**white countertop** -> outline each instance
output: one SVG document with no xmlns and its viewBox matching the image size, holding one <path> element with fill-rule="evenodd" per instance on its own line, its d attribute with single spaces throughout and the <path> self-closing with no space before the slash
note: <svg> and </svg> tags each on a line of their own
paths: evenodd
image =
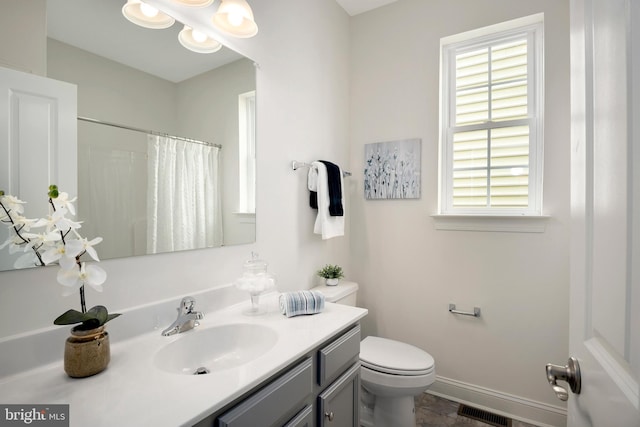
<svg viewBox="0 0 640 427">
<path fill-rule="evenodd" d="M 70 404 L 70 425 L 80 427 L 152 425 L 158 427 L 190 426 L 236 399 L 340 331 L 367 315 L 367 309 L 327 303 L 323 312 L 315 315 L 287 318 L 278 312 L 276 296 L 266 302 L 269 309 L 266 314 L 258 316 L 245 316 L 240 312 L 248 307 L 248 303 L 242 303 L 206 314 L 199 327 L 191 331 L 169 337 L 161 336 L 159 329 L 119 342 L 116 336 L 111 335 L 111 362 L 106 370 L 92 377 L 77 379 L 69 378 L 64 372 L 61 361 L 0 379 L 0 404 Z M 278 342 L 274 347 L 256 359 L 239 367 L 222 370 L 199 376 L 168 373 L 154 366 L 154 356 L 160 348 L 188 334 L 195 334 L 206 328 L 233 323 L 259 324 L 273 328 L 278 334 Z"/>
</svg>

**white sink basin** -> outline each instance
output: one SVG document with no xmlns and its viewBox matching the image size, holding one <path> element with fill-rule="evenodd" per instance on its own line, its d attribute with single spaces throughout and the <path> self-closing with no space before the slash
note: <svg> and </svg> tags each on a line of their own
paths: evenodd
<svg viewBox="0 0 640 427">
<path fill-rule="evenodd" d="M 200 369 L 200 373 L 205 373 L 237 367 L 256 359 L 275 346 L 279 335 L 272 329 L 263 325 L 239 323 L 218 326 L 201 329 L 197 328 L 179 335 L 178 339 L 161 348 L 155 355 L 154 362 L 156 367 L 170 373 L 191 375 Z"/>
</svg>

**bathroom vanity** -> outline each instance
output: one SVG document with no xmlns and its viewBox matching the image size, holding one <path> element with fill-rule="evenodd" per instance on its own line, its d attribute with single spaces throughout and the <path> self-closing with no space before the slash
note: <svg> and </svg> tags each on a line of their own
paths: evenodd
<svg viewBox="0 0 640 427">
<path fill-rule="evenodd" d="M 302 359 L 266 381 L 254 390 L 219 412 L 211 415 L 196 425 L 200 426 L 240 427 L 245 426 L 263 426 L 310 427 L 315 425 L 322 426 L 326 424 L 333 426 L 359 426 L 358 408 L 360 384 L 359 380 L 360 366 L 358 358 L 360 339 L 360 326 L 356 325 L 337 335 L 305 355 Z"/>
<path fill-rule="evenodd" d="M 160 304 L 125 313 L 107 326 L 112 335 L 111 363 L 105 371 L 90 378 L 72 379 L 66 376 L 59 359 L 0 376 L 0 403 L 5 404 L 69 404 L 71 426 L 204 426 L 340 426 L 358 425 L 360 320 L 368 313 L 365 309 L 327 303 L 324 312 L 315 315 L 287 318 L 278 311 L 276 293 L 266 299 L 268 313 L 258 316 L 246 316 L 241 313 L 250 304 L 246 301 L 208 312 L 207 295 L 194 295 L 205 315 L 196 329 L 167 337 L 160 333 L 171 321 L 180 298 Z M 24 359 L 38 359 L 32 355 L 63 347 L 66 330 L 52 329 L 51 333 L 35 332 L 33 336 L 18 337 L 12 342 L 0 342 L 3 365 L 22 366 Z M 132 335 L 126 322 L 135 320 L 135 324 L 147 329 Z M 207 374 L 193 375 L 201 367 L 206 368 Z M 149 329 L 145 319 L 154 319 L 155 325 Z"/>
</svg>

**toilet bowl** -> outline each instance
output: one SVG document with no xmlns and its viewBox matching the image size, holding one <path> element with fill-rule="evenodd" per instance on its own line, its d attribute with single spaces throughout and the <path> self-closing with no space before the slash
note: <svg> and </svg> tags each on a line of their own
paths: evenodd
<svg viewBox="0 0 640 427">
<path fill-rule="evenodd" d="M 360 425 L 364 427 L 416 427 L 414 396 L 424 392 L 435 380 L 435 363 L 431 355 L 421 349 L 406 343 L 374 336 L 368 336 L 362 340 L 360 346 L 361 380 Z M 313 289 L 323 293 L 326 301 L 355 306 L 356 294 L 358 286 L 355 282 L 344 282 L 336 286 L 320 286 Z"/>
<path fill-rule="evenodd" d="M 435 373 L 434 360 L 429 354 L 418 348 L 411 345 L 393 340 L 368 335 L 361 343 L 360 353 L 361 371 L 361 384 L 363 389 L 374 396 L 373 408 L 361 407 L 361 425 L 367 427 L 371 426 L 380 427 L 416 427 L 414 396 L 424 392 L 435 380 Z"/>
</svg>

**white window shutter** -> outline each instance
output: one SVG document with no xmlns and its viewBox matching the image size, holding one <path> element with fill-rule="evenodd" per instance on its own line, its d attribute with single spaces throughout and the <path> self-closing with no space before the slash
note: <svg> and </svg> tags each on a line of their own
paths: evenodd
<svg viewBox="0 0 640 427">
<path fill-rule="evenodd" d="M 541 215 L 541 162 L 542 132 L 535 132 L 542 124 L 541 92 L 534 90 L 541 85 L 542 78 L 540 34 L 541 25 L 518 28 L 443 46 L 443 113 L 442 167 L 440 214 L 521 214 Z"/>
</svg>

